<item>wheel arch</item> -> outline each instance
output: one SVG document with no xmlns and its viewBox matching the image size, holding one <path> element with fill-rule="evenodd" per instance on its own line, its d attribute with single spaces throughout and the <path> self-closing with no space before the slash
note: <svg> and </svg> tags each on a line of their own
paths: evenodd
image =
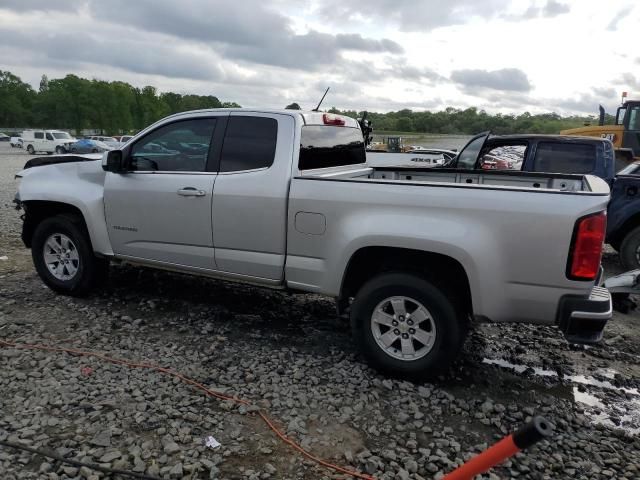
<svg viewBox="0 0 640 480">
<path fill-rule="evenodd" d="M 375 275 L 385 272 L 398 272 L 417 273 L 435 285 L 443 289 L 446 294 L 455 296 L 464 310 L 466 314 L 473 315 L 473 306 L 469 276 L 464 267 L 456 258 L 443 254 L 406 248 L 382 246 L 367 246 L 359 249 L 351 256 L 343 273 L 338 302 L 338 308 L 340 312 L 344 311 L 349 305 L 350 298 L 354 297 L 366 282 Z"/>
<path fill-rule="evenodd" d="M 81 210 L 77 207 L 67 203 L 52 201 L 31 200 L 22 202 L 25 213 L 23 217 L 22 240 L 26 247 L 31 248 L 33 234 L 38 225 L 44 220 L 60 214 L 68 214 L 77 216 L 81 218 L 85 229 L 87 228 L 85 219 Z"/>
<path fill-rule="evenodd" d="M 31 248 L 33 234 L 38 225 L 45 219 L 56 215 L 65 214 L 75 215 L 81 219 L 84 228 L 89 238 L 90 244 L 94 252 L 100 255 L 111 255 L 112 253 L 109 245 L 104 242 L 101 237 L 96 231 L 100 226 L 87 221 L 90 216 L 85 208 L 67 202 L 51 200 L 26 200 L 21 202 L 25 212 L 23 218 L 22 238 L 23 242 L 27 248 Z"/>
</svg>

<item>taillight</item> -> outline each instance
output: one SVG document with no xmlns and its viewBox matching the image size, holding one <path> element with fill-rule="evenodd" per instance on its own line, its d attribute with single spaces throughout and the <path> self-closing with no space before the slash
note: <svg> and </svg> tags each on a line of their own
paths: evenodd
<svg viewBox="0 0 640 480">
<path fill-rule="evenodd" d="M 345 121 L 344 119 L 332 114 L 328 113 L 324 113 L 323 116 L 323 123 L 326 125 L 340 126 L 344 126 L 345 125 Z"/>
<path fill-rule="evenodd" d="M 598 274 L 600 267 L 601 258 L 606 229 L 606 213 L 604 211 L 584 217 L 578 220 L 575 227 L 569 256 L 567 272 L 568 278 L 575 280 L 594 280 Z"/>
</svg>

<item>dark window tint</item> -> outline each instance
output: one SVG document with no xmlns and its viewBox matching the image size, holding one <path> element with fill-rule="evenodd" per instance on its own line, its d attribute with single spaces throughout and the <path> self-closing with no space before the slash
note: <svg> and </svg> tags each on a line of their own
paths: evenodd
<svg viewBox="0 0 640 480">
<path fill-rule="evenodd" d="M 461 169 L 474 169 L 481 149 L 487 139 L 488 135 L 481 135 L 471 140 L 463 149 L 457 157 L 456 168 Z"/>
<path fill-rule="evenodd" d="M 584 174 L 592 172 L 594 168 L 596 159 L 596 149 L 595 145 L 587 144 L 542 142 L 537 145 L 534 163 L 534 171 L 544 172 Z"/>
<path fill-rule="evenodd" d="M 34 134 L 34 138 L 39 139 L 44 139 L 44 133 L 42 132 L 35 132 Z"/>
<path fill-rule="evenodd" d="M 131 170 L 138 171 L 179 171 L 198 172 L 205 171 L 211 139 L 217 120 L 209 118 L 203 118 L 176 122 L 163 126 L 144 136 L 134 144 L 131 150 Z"/>
<path fill-rule="evenodd" d="M 46 133 L 46 139 L 48 140 L 52 140 L 54 139 L 52 135 L 48 133 Z"/>
<path fill-rule="evenodd" d="M 631 130 L 640 130 L 640 107 L 633 107 L 630 113 L 629 118 L 629 125 L 628 129 Z"/>
<path fill-rule="evenodd" d="M 360 129 L 334 126 L 302 126 L 299 169 L 304 170 L 337 166 L 359 164 L 366 162 L 365 149 L 362 133 Z"/>
<path fill-rule="evenodd" d="M 273 163 L 275 155 L 277 136 L 277 122 L 274 118 L 239 116 L 231 116 L 228 122 L 222 150 L 220 172 L 226 172 L 239 171 L 270 167 Z"/>
</svg>

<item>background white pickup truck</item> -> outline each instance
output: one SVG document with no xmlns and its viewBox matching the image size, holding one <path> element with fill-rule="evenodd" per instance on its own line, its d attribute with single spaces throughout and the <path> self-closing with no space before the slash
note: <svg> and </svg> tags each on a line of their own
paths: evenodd
<svg viewBox="0 0 640 480">
<path fill-rule="evenodd" d="M 60 293 L 83 295 L 105 278 L 109 261 L 121 261 L 222 279 L 334 296 L 342 313 L 350 313 L 355 338 L 370 364 L 385 371 L 412 377 L 436 374 L 446 368 L 460 350 L 471 318 L 495 321 L 557 324 L 573 341 L 599 341 L 606 321 L 611 317 L 611 300 L 606 289 L 595 286 L 599 273 L 608 191 L 606 183 L 596 177 L 552 174 L 368 167 L 360 128 L 354 119 L 315 112 L 231 110 L 227 109 L 189 112 L 168 117 L 142 131 L 123 148 L 98 156 L 65 156 L 34 158 L 26 164 L 16 201 L 24 210 L 23 241 L 31 249 L 35 266 L 45 283 Z"/>
</svg>

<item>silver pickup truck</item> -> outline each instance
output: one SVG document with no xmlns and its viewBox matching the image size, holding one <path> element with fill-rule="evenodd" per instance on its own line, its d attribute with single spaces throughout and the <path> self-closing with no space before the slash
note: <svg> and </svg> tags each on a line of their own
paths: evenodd
<svg viewBox="0 0 640 480">
<path fill-rule="evenodd" d="M 170 116 L 145 129 L 120 149 L 97 156 L 53 156 L 31 159 L 17 176 L 22 178 L 16 201 L 24 211 L 23 242 L 31 249 L 35 267 L 44 282 L 58 293 L 84 295 L 104 279 L 110 262 L 123 262 L 268 287 L 335 296 L 340 314 L 350 314 L 354 336 L 367 360 L 376 368 L 401 376 L 422 377 L 441 373 L 459 353 L 471 320 L 558 325 L 571 341 L 597 342 L 612 312 L 609 291 L 598 286 L 609 189 L 603 180 L 589 176 L 512 172 L 489 172 L 420 168 L 377 168 L 366 165 L 362 133 L 355 119 L 316 112 L 226 109 L 196 111 Z"/>
</svg>

